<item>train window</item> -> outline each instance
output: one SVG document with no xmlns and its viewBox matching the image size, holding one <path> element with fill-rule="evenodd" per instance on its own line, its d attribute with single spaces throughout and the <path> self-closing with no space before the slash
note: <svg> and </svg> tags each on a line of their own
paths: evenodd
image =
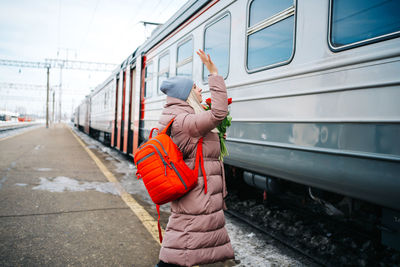
<svg viewBox="0 0 400 267">
<path fill-rule="evenodd" d="M 149 98 L 147 97 L 151 97 L 152 93 L 152 89 L 153 71 L 153 65 L 151 61 L 146 67 L 145 70 L 145 84 L 144 93 L 144 97 Z"/>
<path fill-rule="evenodd" d="M 229 66 L 230 35 L 230 14 L 228 13 L 216 21 L 209 25 L 205 27 L 204 38 L 204 49 L 205 53 L 210 55 L 218 69 L 220 75 L 225 78 L 228 76 Z M 203 81 L 207 81 L 207 78 L 209 73 L 203 63 Z"/>
<path fill-rule="evenodd" d="M 271 0 L 267 1 L 263 0 L 265 1 L 252 1 L 250 4 L 249 17 L 248 26 L 251 27 L 262 21 L 271 17 L 277 14 L 286 9 L 290 8 L 293 4 L 293 0 Z"/>
<path fill-rule="evenodd" d="M 247 71 L 252 72 L 263 69 L 275 67 L 289 62 L 293 56 L 294 49 L 295 7 L 293 0 L 271 0 L 267 1 L 263 0 L 254 0 L 249 3 L 247 38 Z"/>
<path fill-rule="evenodd" d="M 370 43 L 400 35 L 400 21 L 399 17 L 400 1 L 374 0 L 354 0 L 350 1 L 340 0 L 331 0 L 330 13 L 330 36 L 329 40 L 331 48 L 335 50 L 341 50 L 361 45 L 365 43 Z"/>
<path fill-rule="evenodd" d="M 160 86 L 163 81 L 169 78 L 169 53 L 166 54 L 162 56 L 160 56 L 158 64 L 158 88 L 157 90 L 158 94 L 161 94 L 161 92 L 159 89 Z"/>
<path fill-rule="evenodd" d="M 190 39 L 178 46 L 177 51 L 176 75 L 179 76 L 185 76 L 189 78 L 192 78 L 192 65 L 193 57 L 192 53 L 193 49 L 193 39 Z"/>
</svg>

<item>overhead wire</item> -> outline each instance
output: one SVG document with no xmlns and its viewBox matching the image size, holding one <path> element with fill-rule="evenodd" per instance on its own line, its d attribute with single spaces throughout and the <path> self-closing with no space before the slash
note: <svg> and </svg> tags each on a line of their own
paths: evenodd
<svg viewBox="0 0 400 267">
<path fill-rule="evenodd" d="M 130 19 L 127 27 L 131 27 L 132 26 L 132 23 L 134 23 L 140 13 L 142 8 L 146 5 L 142 4 L 145 2 L 149 2 L 150 1 L 142 0 L 139 5 L 139 8 L 135 13 L 134 17 Z M 136 24 L 133 24 L 133 26 L 134 25 Z"/>
<path fill-rule="evenodd" d="M 58 23 L 57 38 L 57 46 L 60 47 L 60 35 L 61 29 L 60 31 L 61 27 L 61 12 L 62 6 L 61 1 L 63 0 L 59 0 L 59 4 L 58 19 Z M 57 53 L 58 55 L 58 52 Z"/>
<path fill-rule="evenodd" d="M 166 10 L 164 7 L 162 10 L 161 8 L 161 11 L 154 17 L 159 18 L 162 13 L 162 12 Z M 168 8 L 174 0 L 170 0 L 166 6 L 166 8 Z"/>
<path fill-rule="evenodd" d="M 100 1 L 101 0 L 97 0 L 96 3 L 95 7 L 90 20 L 88 25 L 86 33 L 83 38 L 78 49 L 78 51 L 80 51 L 84 43 L 85 42 L 88 35 L 94 19 L 95 15 L 97 11 L 98 5 Z"/>
<path fill-rule="evenodd" d="M 124 34 L 124 33 L 128 32 L 129 33 L 136 27 L 138 23 L 134 23 L 138 20 L 138 17 L 141 13 L 142 9 L 146 6 L 146 3 L 155 3 L 151 1 L 142 0 L 137 6 L 139 6 L 140 7 L 136 10 L 135 14 L 129 21 L 126 25 L 125 27 L 121 27 L 120 29 L 116 31 L 116 35 L 118 39 L 120 36 L 124 36 L 126 38 Z M 115 48 L 116 50 L 115 43 L 112 43 L 108 45 L 112 47 L 111 48 L 112 53 L 114 53 Z M 151 11 L 152 9 L 153 8 L 149 9 L 147 9 Z"/>
</svg>

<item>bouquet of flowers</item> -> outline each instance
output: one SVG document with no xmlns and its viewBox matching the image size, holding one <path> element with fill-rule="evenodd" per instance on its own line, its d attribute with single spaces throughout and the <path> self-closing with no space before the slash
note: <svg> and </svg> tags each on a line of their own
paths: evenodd
<svg viewBox="0 0 400 267">
<path fill-rule="evenodd" d="M 219 157 L 219 159 L 223 161 L 223 157 L 227 156 L 229 155 L 225 142 L 225 137 L 227 128 L 231 125 L 232 117 L 231 118 L 229 111 L 228 114 L 224 119 L 217 127 L 218 133 L 220 140 L 220 149 L 221 153 Z M 206 105 L 203 106 L 205 110 L 210 110 L 211 108 L 211 98 L 207 98 L 209 99 L 206 99 Z M 228 104 L 229 106 L 232 102 L 232 98 L 228 98 Z"/>
</svg>

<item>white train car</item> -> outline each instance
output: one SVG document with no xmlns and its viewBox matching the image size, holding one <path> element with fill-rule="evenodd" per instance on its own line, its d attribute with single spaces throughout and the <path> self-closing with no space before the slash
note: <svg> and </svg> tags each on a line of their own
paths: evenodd
<svg viewBox="0 0 400 267">
<path fill-rule="evenodd" d="M 91 95 L 90 130 L 90 134 L 94 137 L 107 144 L 111 144 L 112 123 L 115 113 L 115 96 L 116 84 L 113 76 L 107 80 L 101 85 L 97 87 Z"/>
<path fill-rule="evenodd" d="M 146 62 L 144 89 L 144 106 L 143 126 L 140 138 L 144 140 L 151 128 L 155 127 L 166 97 L 159 91 L 160 82 L 167 77 L 178 75 L 190 76 L 207 93 L 207 73 L 194 51 L 201 47 L 211 55 L 227 85 L 229 96 L 233 98 L 231 109 L 233 123 L 229 129 L 227 142 L 230 155 L 225 161 L 229 165 L 244 169 L 244 178 L 247 183 L 265 190 L 271 189 L 277 178 L 368 201 L 397 211 L 400 200 L 400 144 L 398 140 L 400 115 L 400 74 L 400 23 L 397 15 L 400 10 L 399 1 L 273 1 L 253 0 L 249 1 L 212 1 L 179 28 L 152 47 L 151 40 L 143 46 Z M 391 214 L 390 210 L 384 210 L 383 214 Z M 155 35 L 162 33 L 162 28 Z"/>
<path fill-rule="evenodd" d="M 395 141 L 399 135 L 400 105 L 399 75 L 400 61 L 399 23 L 393 27 L 396 17 L 384 16 L 383 12 L 389 12 L 400 6 L 395 3 L 381 3 L 377 8 L 364 2 L 346 3 L 342 1 L 254 1 L 212 1 L 205 12 L 145 53 L 146 58 L 143 131 L 140 138 L 145 139 L 150 129 L 155 127 L 166 97 L 159 91 L 159 85 L 166 77 L 183 74 L 193 78 L 207 92 L 207 73 L 194 53 L 195 49 L 202 48 L 212 56 L 227 84 L 229 96 L 233 98 L 231 112 L 233 123 L 228 132 L 228 142 L 230 155 L 225 162 L 262 174 L 286 179 L 344 194 L 351 192 L 352 196 L 395 208 L 399 199 L 399 187 L 392 187 L 395 178 L 399 173 L 400 142 Z M 376 14 L 381 16 L 377 23 L 382 27 L 376 29 L 376 22 L 362 24 L 358 21 Z M 379 184 L 369 183 L 379 176 Z"/>
<path fill-rule="evenodd" d="M 90 100 L 91 100 L 90 96 L 86 96 L 86 97 L 78 107 L 76 112 L 77 120 L 77 126 L 80 130 L 85 132 L 85 133 L 89 134 L 90 130 Z"/>
<path fill-rule="evenodd" d="M 162 81 L 171 76 L 182 75 L 192 78 L 203 90 L 205 98 L 209 97 L 207 73 L 195 51 L 201 48 L 211 55 L 226 83 L 229 97 L 234 98 L 230 110 L 233 120 L 228 132 L 227 144 L 230 155 L 224 160 L 228 169 L 233 170 L 250 185 L 271 193 L 282 183 L 293 182 L 311 190 L 316 188 L 335 193 L 342 197 L 365 201 L 382 208 L 379 216 L 386 229 L 392 228 L 396 234 L 383 232 L 383 241 L 396 247 L 392 240 L 400 240 L 400 226 L 393 219 L 400 216 L 400 128 L 400 19 L 400 1 L 290 0 L 271 1 L 261 0 L 190 0 L 123 63 L 118 74 L 115 84 L 124 91 L 116 90 L 116 103 L 114 116 L 112 145 L 131 155 L 157 123 L 166 98 L 158 89 Z M 130 89 L 129 99 L 124 89 L 128 85 Z M 124 149 L 128 141 L 128 150 Z"/>
</svg>

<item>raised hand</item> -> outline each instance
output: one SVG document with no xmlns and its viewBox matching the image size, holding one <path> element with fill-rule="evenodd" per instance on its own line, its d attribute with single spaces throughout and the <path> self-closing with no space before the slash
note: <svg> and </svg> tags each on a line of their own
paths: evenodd
<svg viewBox="0 0 400 267">
<path fill-rule="evenodd" d="M 218 74 L 218 70 L 214 63 L 212 61 L 209 54 L 206 55 L 204 51 L 200 49 L 196 52 L 198 54 L 201 60 L 208 70 L 210 74 L 214 74 L 216 75 Z"/>
</svg>

